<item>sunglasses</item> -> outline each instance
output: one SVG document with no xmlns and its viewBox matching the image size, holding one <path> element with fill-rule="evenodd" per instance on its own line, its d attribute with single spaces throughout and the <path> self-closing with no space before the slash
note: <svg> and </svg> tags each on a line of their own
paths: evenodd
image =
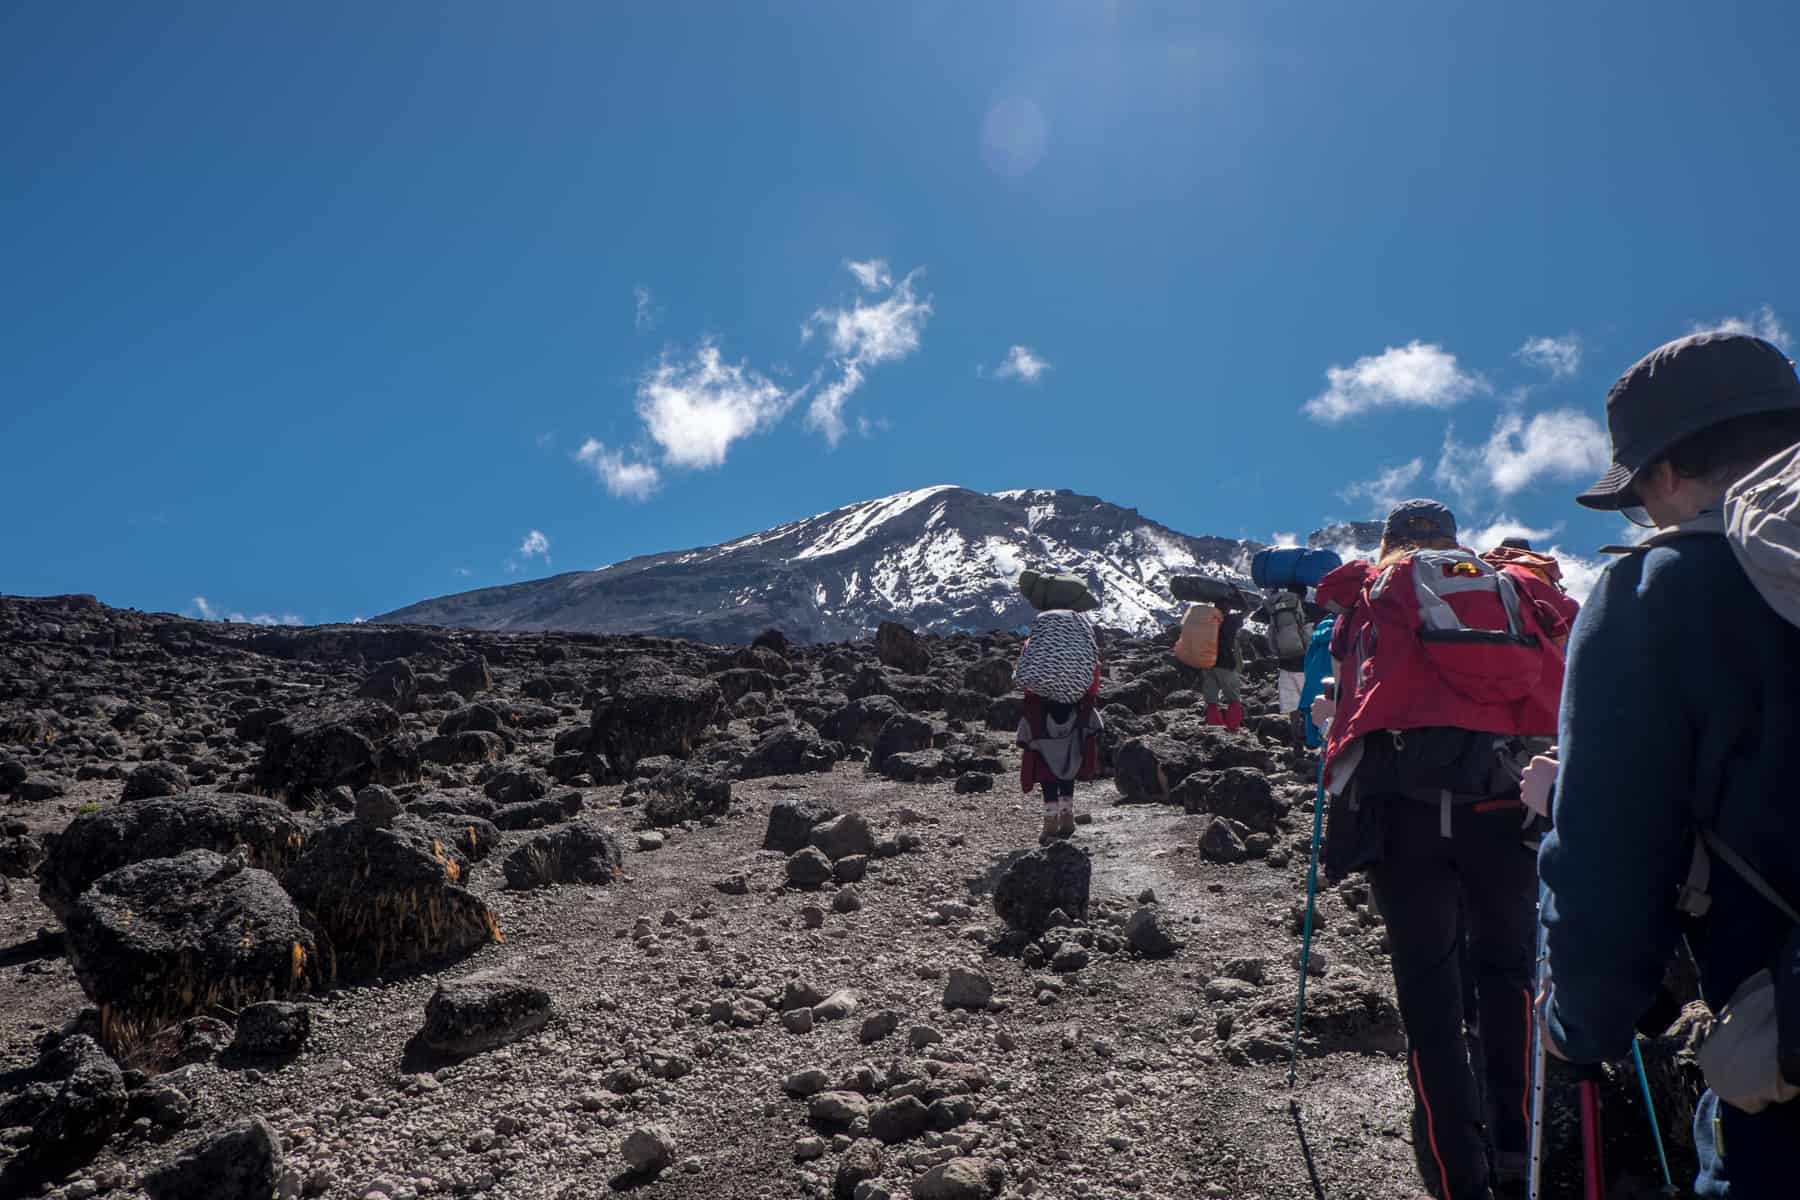
<svg viewBox="0 0 1800 1200">
<path fill-rule="evenodd" d="M 1624 518 L 1632 524 L 1642 528 L 1653 529 L 1658 527 L 1658 523 L 1648 515 L 1647 509 L 1642 506 L 1626 506 L 1619 510 Z"/>
</svg>

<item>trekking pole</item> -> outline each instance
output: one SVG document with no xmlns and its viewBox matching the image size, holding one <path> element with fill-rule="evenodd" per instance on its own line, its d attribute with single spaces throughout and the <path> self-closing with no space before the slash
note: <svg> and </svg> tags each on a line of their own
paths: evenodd
<svg viewBox="0 0 1800 1200">
<path fill-rule="evenodd" d="M 1527 1200 L 1541 1200 L 1541 1181 L 1545 1139 L 1546 1056 L 1541 1022 L 1534 1014 L 1531 1030 L 1531 1058 L 1532 1062 Z M 1534 998 L 1542 993 L 1544 972 L 1547 961 L 1547 930 L 1542 921 L 1542 907 L 1540 898 L 1534 977 Z"/>
<path fill-rule="evenodd" d="M 1315 902 L 1325 800 L 1325 752 L 1321 746 L 1307 885 L 1307 901 L 1303 924 L 1303 941 L 1301 950 L 1298 995 L 1287 1082 L 1290 1089 L 1295 1085 L 1297 1077 L 1297 1060 L 1300 1046 L 1307 982 L 1310 969 L 1310 948 L 1314 924 Z"/>
<path fill-rule="evenodd" d="M 1595 1065 L 1583 1069 L 1578 1085 L 1582 1145 L 1585 1200 L 1605 1200 L 1606 1191 L 1602 1147 L 1603 1134 L 1600 1098 L 1601 1067 Z"/>
<path fill-rule="evenodd" d="M 1665 1195 L 1674 1195 L 1675 1191 L 1660 1129 L 1640 1044 L 1634 1036 L 1632 1052 L 1661 1171 Z"/>
</svg>

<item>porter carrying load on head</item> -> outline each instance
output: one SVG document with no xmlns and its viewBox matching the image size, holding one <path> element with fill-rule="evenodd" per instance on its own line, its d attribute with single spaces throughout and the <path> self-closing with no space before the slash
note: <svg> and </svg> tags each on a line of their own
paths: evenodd
<svg viewBox="0 0 1800 1200">
<path fill-rule="evenodd" d="M 1024 704 L 1015 740 L 1022 750 L 1021 783 L 1023 792 L 1042 787 L 1045 807 L 1040 840 L 1071 836 L 1075 829 L 1073 802 L 1075 781 L 1098 776 L 1098 734 L 1104 724 L 1096 706 L 1100 676 L 1100 657 L 1094 631 L 1086 616 L 1065 610 L 1050 610 L 1037 615 L 1015 668 L 1014 681 L 1025 691 Z"/>
</svg>

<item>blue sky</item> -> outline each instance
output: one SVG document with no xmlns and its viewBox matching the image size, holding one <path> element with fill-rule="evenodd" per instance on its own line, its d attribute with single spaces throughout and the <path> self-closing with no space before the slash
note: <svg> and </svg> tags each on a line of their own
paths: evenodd
<svg viewBox="0 0 1800 1200">
<path fill-rule="evenodd" d="M 1403 492 L 1443 495 L 1472 527 L 1511 519 L 1583 553 L 1615 536 L 1617 521 L 1581 515 L 1568 497 L 1603 465 L 1602 395 L 1616 373 L 1662 340 L 1729 319 L 1787 341 L 1796 296 L 1800 18 L 1791 4 L 1074 4 L 105 4 L 71 0 L 0 8 L 0 530 L 0 592 L 92 591 L 115 605 L 321 621 L 375 614 L 430 595 L 712 542 L 842 504 L 926 484 L 1066 487 L 1106 497 L 1188 532 L 1268 538 L 1375 511 Z"/>
</svg>

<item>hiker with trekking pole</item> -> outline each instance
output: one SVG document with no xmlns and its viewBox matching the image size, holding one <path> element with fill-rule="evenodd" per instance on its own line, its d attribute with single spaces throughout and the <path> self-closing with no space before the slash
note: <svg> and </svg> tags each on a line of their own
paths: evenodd
<svg viewBox="0 0 1800 1200">
<path fill-rule="evenodd" d="M 1388 515 L 1377 562 L 1348 562 L 1319 581 L 1316 596 L 1336 617 L 1330 643 L 1338 696 L 1314 701 L 1312 719 L 1326 731 L 1321 791 L 1330 808 L 1323 863 L 1331 883 L 1362 869 L 1388 930 L 1399 1008 L 1408 1039 L 1407 1077 L 1414 1094 L 1415 1155 L 1427 1189 L 1441 1200 L 1487 1200 L 1494 1177 L 1509 1185 L 1522 1183 L 1527 1167 L 1527 1074 L 1537 882 L 1519 781 L 1531 750 L 1554 732 L 1564 662 L 1557 641 L 1568 632 L 1547 583 L 1498 570 L 1458 543 L 1454 514 L 1437 502 L 1412 499 Z M 1488 1103 L 1478 1096 L 1465 1029 L 1462 943 L 1466 933 L 1475 983 Z"/>
<path fill-rule="evenodd" d="M 1605 402 L 1613 466 L 1577 500 L 1655 531 L 1603 571 L 1568 642 L 1567 687 L 1555 757 L 1534 760 L 1526 779 L 1534 792 L 1550 792 L 1554 821 L 1541 849 L 1547 967 L 1537 1003 L 1545 1051 L 1576 1064 L 1598 1064 L 1634 1053 L 1636 1023 L 1653 1002 L 1676 942 L 1685 936 L 1698 964 L 1702 994 L 1719 1018 L 1698 1056 L 1709 1087 L 1694 1132 L 1703 1157 L 1698 1194 L 1719 1196 L 1720 1158 L 1733 1200 L 1800 1196 L 1800 951 L 1800 836 L 1792 749 L 1800 728 L 1800 381 L 1789 359 L 1767 340 L 1714 331 L 1669 342 L 1635 364 L 1614 384 Z"/>
</svg>

